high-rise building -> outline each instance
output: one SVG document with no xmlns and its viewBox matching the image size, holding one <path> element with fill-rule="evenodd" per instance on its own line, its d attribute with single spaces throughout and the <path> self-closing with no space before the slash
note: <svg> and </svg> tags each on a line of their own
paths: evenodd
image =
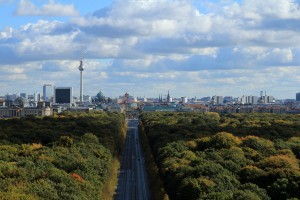
<svg viewBox="0 0 300 200">
<path fill-rule="evenodd" d="M 54 93 L 54 86 L 51 84 L 44 84 L 43 87 L 43 101 L 46 102 L 52 102 L 53 97 Z"/>
<path fill-rule="evenodd" d="M 224 99 L 223 96 L 213 96 L 211 100 L 212 104 L 216 105 L 220 105 L 224 103 Z"/>
<path fill-rule="evenodd" d="M 25 93 L 20 93 L 20 97 L 25 98 L 23 99 L 27 99 L 27 94 Z"/>
<path fill-rule="evenodd" d="M 169 92 L 168 90 L 167 99 L 167 103 L 170 103 L 172 100 L 170 96 Z"/>
<path fill-rule="evenodd" d="M 247 104 L 251 104 L 254 105 L 258 103 L 258 97 L 256 96 L 247 96 Z"/>
<path fill-rule="evenodd" d="M 186 97 L 181 97 L 181 102 L 184 103 L 188 103 L 188 98 Z"/>
<path fill-rule="evenodd" d="M 34 95 L 30 94 L 28 96 L 28 100 L 30 101 L 34 101 Z"/>
<path fill-rule="evenodd" d="M 14 101 L 15 99 L 19 97 L 17 94 L 8 94 L 6 95 L 5 96 L 6 100 Z"/>
<path fill-rule="evenodd" d="M 159 101 L 160 103 L 164 101 L 163 100 L 162 95 L 159 95 L 158 103 Z"/>
<path fill-rule="evenodd" d="M 270 103 L 275 103 L 275 98 L 272 96 L 267 96 L 267 102 Z"/>
<path fill-rule="evenodd" d="M 41 100 L 41 96 L 39 92 L 35 92 L 34 95 L 34 102 L 39 102 Z"/>
<path fill-rule="evenodd" d="M 54 101 L 55 104 L 72 104 L 73 102 L 73 91 L 72 87 L 56 87 L 54 91 L 54 96 L 55 100 Z"/>
<path fill-rule="evenodd" d="M 129 103 L 130 99 L 129 94 L 126 92 L 124 96 L 124 101 L 125 105 L 127 103 Z"/>
<path fill-rule="evenodd" d="M 264 95 L 266 96 L 262 96 L 259 101 L 259 103 L 263 103 L 267 104 L 271 103 L 275 103 L 275 98 L 272 96 Z"/>
<path fill-rule="evenodd" d="M 262 100 L 263 95 L 264 97 L 264 92 L 262 91 L 260 91 L 260 97 Z"/>
<path fill-rule="evenodd" d="M 225 96 L 224 99 L 224 103 L 234 102 L 233 101 L 233 97 L 231 96 Z"/>
<path fill-rule="evenodd" d="M 296 93 L 296 101 L 300 101 L 300 92 L 298 93 Z"/>
</svg>

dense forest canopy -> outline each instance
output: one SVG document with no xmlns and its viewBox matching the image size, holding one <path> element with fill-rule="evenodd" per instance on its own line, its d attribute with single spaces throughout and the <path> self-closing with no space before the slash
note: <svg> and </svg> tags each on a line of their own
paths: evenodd
<svg viewBox="0 0 300 200">
<path fill-rule="evenodd" d="M 102 199 L 101 191 L 106 181 L 112 162 L 113 156 L 118 155 L 123 144 L 126 131 L 126 124 L 124 115 L 116 113 L 95 112 L 91 113 L 67 113 L 56 117 L 9 119 L 0 120 L 0 197 L 11 199 Z"/>
<path fill-rule="evenodd" d="M 146 134 L 161 176 L 170 199 L 192 200 L 197 199 L 248 199 L 253 200 L 266 199 L 300 199 L 300 172 L 299 168 L 300 150 L 300 115 L 250 114 L 220 115 L 216 113 L 191 113 L 169 112 L 151 112 L 140 114 L 141 126 L 141 134 Z"/>
</svg>

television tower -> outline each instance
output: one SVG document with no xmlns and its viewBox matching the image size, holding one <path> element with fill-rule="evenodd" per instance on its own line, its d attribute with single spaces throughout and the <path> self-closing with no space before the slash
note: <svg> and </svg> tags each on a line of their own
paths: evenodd
<svg viewBox="0 0 300 200">
<path fill-rule="evenodd" d="M 80 103 L 84 102 L 83 101 L 83 74 L 84 68 L 83 63 L 83 59 L 81 58 L 79 67 L 78 68 L 80 72 Z"/>
</svg>

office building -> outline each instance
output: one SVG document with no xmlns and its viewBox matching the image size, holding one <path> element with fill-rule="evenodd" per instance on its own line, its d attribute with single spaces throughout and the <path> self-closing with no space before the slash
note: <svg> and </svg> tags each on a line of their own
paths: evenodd
<svg viewBox="0 0 300 200">
<path fill-rule="evenodd" d="M 46 102 L 51 102 L 53 101 L 54 87 L 52 84 L 44 84 L 43 89 L 43 101 Z"/>
<path fill-rule="evenodd" d="M 233 97 L 231 96 L 225 96 L 224 99 L 224 103 L 228 103 L 233 102 Z"/>
<path fill-rule="evenodd" d="M 258 102 L 258 97 L 256 96 L 247 96 L 247 101 L 246 102 L 247 104 L 256 105 Z"/>
<path fill-rule="evenodd" d="M 36 102 L 36 103 L 40 101 L 41 99 L 41 94 L 39 92 L 35 92 L 33 96 L 34 98 L 34 102 Z"/>
<path fill-rule="evenodd" d="M 22 99 L 27 99 L 27 94 L 25 93 L 20 93 L 20 97 L 24 98 Z"/>
<path fill-rule="evenodd" d="M 213 96 L 211 102 L 212 100 L 212 104 L 215 105 L 219 105 L 223 104 L 224 100 L 223 96 Z"/>
<path fill-rule="evenodd" d="M 188 98 L 186 97 L 181 97 L 181 102 L 184 103 L 188 103 Z"/>
<path fill-rule="evenodd" d="M 72 87 L 56 87 L 54 91 L 54 97 L 55 101 L 53 102 L 56 104 L 72 104 L 73 102 L 73 91 Z"/>
<path fill-rule="evenodd" d="M 211 101 L 211 98 L 209 97 L 204 97 L 199 100 L 201 101 L 207 101 L 207 102 Z"/>
<path fill-rule="evenodd" d="M 272 96 L 267 96 L 267 102 L 270 103 L 275 103 L 275 98 Z"/>
<path fill-rule="evenodd" d="M 15 98 L 16 100 L 19 96 L 16 94 L 9 94 L 5 95 L 6 100 L 15 101 Z"/>
<path fill-rule="evenodd" d="M 300 102 L 300 92 L 298 93 L 296 93 L 296 101 Z"/>
</svg>

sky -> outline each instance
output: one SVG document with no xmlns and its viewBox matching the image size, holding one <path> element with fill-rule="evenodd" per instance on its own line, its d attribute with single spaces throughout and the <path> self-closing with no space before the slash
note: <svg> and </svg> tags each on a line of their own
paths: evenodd
<svg viewBox="0 0 300 200">
<path fill-rule="evenodd" d="M 59 0 L 0 0 L 0 95 L 25 92 L 29 94 L 42 91 L 43 84 L 50 83 L 58 87 L 73 87 L 74 96 L 79 96 L 80 74 L 78 68 L 80 58 L 84 63 L 84 94 L 94 96 L 101 90 L 108 97 L 116 97 L 127 92 L 132 96 L 145 97 L 156 97 L 169 91 L 172 97 L 200 97 L 217 95 L 226 96 L 259 95 L 259 91 L 264 91 L 278 99 L 295 98 L 295 94 L 300 91 L 300 0 L 150 0 L 120 0 L 102 1 L 88 0 L 83 1 Z"/>
</svg>

